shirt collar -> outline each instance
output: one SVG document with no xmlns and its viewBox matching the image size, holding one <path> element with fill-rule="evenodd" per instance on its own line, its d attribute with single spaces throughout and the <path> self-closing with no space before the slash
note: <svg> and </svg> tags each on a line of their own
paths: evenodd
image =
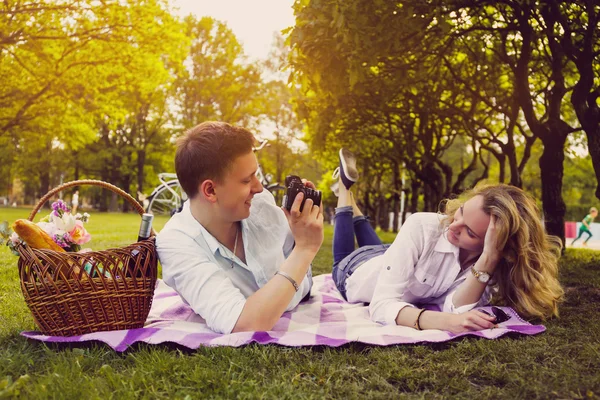
<svg viewBox="0 0 600 400">
<path fill-rule="evenodd" d="M 458 260 L 459 252 L 459 248 L 448 241 L 448 240 L 445 233 L 445 229 L 444 229 L 438 239 L 436 244 L 434 248 L 434 250 L 438 252 L 449 253 L 453 253 L 456 257 Z"/>
<path fill-rule="evenodd" d="M 216 255 L 217 252 L 224 246 L 201 224 L 193 217 L 189 203 L 189 199 L 185 204 L 181 212 L 182 216 L 187 223 L 187 227 L 190 233 L 194 233 L 194 237 L 197 237 L 201 235 L 206 242 L 211 252 Z M 247 227 L 247 221 L 243 220 L 239 222 L 241 222 L 241 227 L 240 234 L 242 234 Z M 228 254 L 220 251 L 221 255 Z"/>
</svg>

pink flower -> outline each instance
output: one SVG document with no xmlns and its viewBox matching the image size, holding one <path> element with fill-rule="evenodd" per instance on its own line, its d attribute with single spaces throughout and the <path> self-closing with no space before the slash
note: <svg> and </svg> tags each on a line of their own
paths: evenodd
<svg viewBox="0 0 600 400">
<path fill-rule="evenodd" d="M 18 245 L 21 241 L 20 237 L 18 236 L 16 232 L 13 232 L 9 238 L 12 243 L 14 246 Z"/>
<path fill-rule="evenodd" d="M 91 236 L 85 229 L 81 220 L 77 220 L 73 229 L 69 234 L 72 240 L 76 244 L 81 245 L 86 243 L 91 240 Z"/>
</svg>

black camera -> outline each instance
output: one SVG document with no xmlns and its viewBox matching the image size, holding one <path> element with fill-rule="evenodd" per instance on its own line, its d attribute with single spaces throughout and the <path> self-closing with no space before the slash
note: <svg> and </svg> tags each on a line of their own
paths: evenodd
<svg viewBox="0 0 600 400">
<path fill-rule="evenodd" d="M 305 194 L 300 207 L 300 211 L 302 212 L 305 201 L 309 198 L 313 200 L 314 205 L 320 206 L 322 197 L 322 192 L 318 190 L 315 190 L 305 186 L 302 182 L 301 178 L 297 176 L 293 175 L 288 175 L 285 180 L 286 193 L 283 198 L 283 204 L 286 209 L 290 211 L 293 203 L 297 194 L 301 192 Z"/>
</svg>

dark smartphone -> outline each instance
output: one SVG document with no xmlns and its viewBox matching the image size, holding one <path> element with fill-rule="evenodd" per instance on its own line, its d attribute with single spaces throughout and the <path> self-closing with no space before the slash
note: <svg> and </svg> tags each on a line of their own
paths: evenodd
<svg viewBox="0 0 600 400">
<path fill-rule="evenodd" d="M 493 314 L 496 318 L 495 323 L 498 324 L 508 321 L 511 317 L 505 312 L 501 309 L 497 307 L 493 306 L 491 309 Z M 477 310 L 491 316 L 493 315 L 484 310 Z"/>
</svg>

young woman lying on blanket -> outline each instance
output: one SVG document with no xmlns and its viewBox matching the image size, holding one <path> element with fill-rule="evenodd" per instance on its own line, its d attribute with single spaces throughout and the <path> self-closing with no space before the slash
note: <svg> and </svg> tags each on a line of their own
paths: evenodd
<svg viewBox="0 0 600 400">
<path fill-rule="evenodd" d="M 374 321 L 385 324 L 395 324 L 422 329 L 440 329 L 457 333 L 494 327 L 496 317 L 472 308 L 489 304 L 493 292 L 505 304 L 512 307 L 523 316 L 545 318 L 558 314 L 557 304 L 563 298 L 563 291 L 557 277 L 561 243 L 559 239 L 546 234 L 538 216 L 538 209 L 533 199 L 519 188 L 501 184 L 477 187 L 465 193 L 458 199 L 447 201 L 445 215 L 433 213 L 415 213 L 405 221 L 392 245 L 383 245 L 355 202 L 350 188 L 358 178 L 355 157 L 343 148 L 340 152 L 339 180 L 338 206 L 336 210 L 333 246 L 334 260 L 332 275 L 338 289 L 348 302 L 368 302 L 371 317 Z M 415 305 L 432 303 L 440 306 L 441 312 L 425 310 Z M 354 250 L 354 234 L 360 247 Z"/>
</svg>

